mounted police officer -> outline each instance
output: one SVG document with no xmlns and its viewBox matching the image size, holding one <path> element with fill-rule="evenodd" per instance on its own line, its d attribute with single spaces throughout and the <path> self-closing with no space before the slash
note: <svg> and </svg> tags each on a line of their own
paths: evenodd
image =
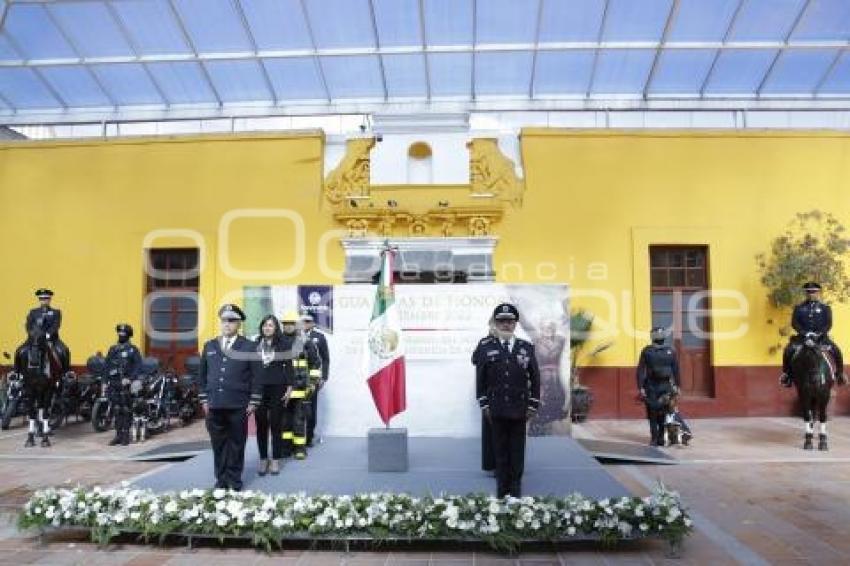
<svg viewBox="0 0 850 566">
<path fill-rule="evenodd" d="M 815 282 L 808 282 L 802 287 L 806 294 L 806 300 L 795 306 L 792 316 L 792 326 L 798 335 L 791 337 L 783 353 L 783 373 L 780 378 L 780 383 L 789 388 L 792 384 L 792 380 L 790 375 L 791 361 L 807 333 L 813 333 L 817 335 L 822 345 L 828 347 L 832 354 L 835 365 L 834 371 L 836 380 L 842 384 L 845 379 L 843 372 L 843 354 L 836 344 L 829 338 L 828 334 L 832 326 L 832 312 L 830 306 L 820 301 L 822 286 Z"/>
<path fill-rule="evenodd" d="M 26 317 L 25 328 L 27 336 L 31 336 L 39 330 L 43 332 L 48 343 L 56 354 L 65 372 L 70 371 L 70 355 L 67 347 L 58 336 L 62 320 L 61 310 L 51 307 L 51 303 L 54 292 L 46 288 L 40 288 L 34 292 L 40 303 L 39 307 L 31 309 Z"/>
<path fill-rule="evenodd" d="M 306 341 L 313 344 L 318 354 L 321 365 L 321 379 L 317 384 L 311 398 L 311 409 L 308 423 L 307 438 L 307 447 L 313 446 L 314 433 L 317 420 L 319 391 L 323 388 L 328 379 L 330 362 L 328 344 L 324 333 L 315 328 L 315 322 L 313 317 L 310 313 L 305 313 L 301 316 L 303 327 L 303 333 Z"/>
<path fill-rule="evenodd" d="M 262 399 L 258 392 L 252 392 L 252 381 L 258 359 L 256 344 L 238 334 L 241 322 L 245 320 L 244 312 L 235 304 L 225 304 L 219 310 L 221 335 L 205 343 L 201 353 L 199 371 L 200 397 L 206 417 L 206 424 L 213 448 L 216 483 L 214 487 L 241 490 L 245 446 L 247 438 L 248 419 Z"/>
<path fill-rule="evenodd" d="M 108 392 L 114 415 L 116 435 L 109 443 L 110 446 L 120 444 L 125 446 L 129 444 L 132 413 L 130 387 L 132 381 L 138 378 L 142 367 L 142 358 L 139 349 L 130 342 L 133 335 L 133 328 L 129 324 L 121 323 L 116 326 L 117 338 L 117 343 L 110 347 L 104 361 L 104 374 L 108 382 Z"/>
<path fill-rule="evenodd" d="M 496 334 L 479 353 L 476 369 L 477 397 L 485 418 L 491 422 L 497 481 L 497 493 L 499 497 L 511 496 L 521 497 L 521 480 L 523 476 L 527 421 L 539 409 L 540 376 L 533 344 L 516 337 L 514 333 L 519 317 L 518 309 L 512 304 L 504 303 L 496 307 L 493 314 L 496 330 Z"/>
<path fill-rule="evenodd" d="M 665 345 L 666 331 L 663 327 L 653 327 L 650 332 L 652 343 L 644 348 L 641 352 L 637 369 L 637 383 L 640 394 L 645 403 L 650 427 L 651 439 L 650 444 L 658 446 L 664 446 L 665 420 L 670 411 L 672 400 L 679 392 L 679 366 L 675 350 L 670 346 Z"/>
</svg>

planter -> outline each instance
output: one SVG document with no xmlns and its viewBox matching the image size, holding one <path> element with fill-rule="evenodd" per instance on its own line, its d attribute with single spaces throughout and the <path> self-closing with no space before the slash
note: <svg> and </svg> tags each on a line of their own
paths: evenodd
<svg viewBox="0 0 850 566">
<path fill-rule="evenodd" d="M 496 498 L 481 494 L 418 497 L 393 493 L 369 493 L 350 495 L 269 494 L 255 491 L 235 492 L 222 489 L 156 493 L 124 485 L 120 488 L 49 488 L 36 491 L 22 509 L 17 525 L 23 529 L 88 528 L 94 541 L 104 544 L 123 533 L 135 533 L 144 540 L 161 540 L 169 536 L 192 538 L 247 539 L 255 546 L 269 550 L 282 545 L 283 541 L 296 539 L 345 541 L 349 540 L 400 541 L 423 540 L 483 542 L 498 550 L 512 551 L 522 542 L 597 540 L 608 543 L 637 538 L 660 538 L 677 546 L 692 529 L 692 523 L 677 494 L 659 485 L 650 496 L 594 499 L 575 494 L 563 498 L 551 497 Z"/>
<path fill-rule="evenodd" d="M 571 389 L 571 420 L 575 423 L 580 423 L 585 421 L 589 413 L 593 403 L 593 396 L 589 388 L 582 386 L 578 386 Z"/>
</svg>

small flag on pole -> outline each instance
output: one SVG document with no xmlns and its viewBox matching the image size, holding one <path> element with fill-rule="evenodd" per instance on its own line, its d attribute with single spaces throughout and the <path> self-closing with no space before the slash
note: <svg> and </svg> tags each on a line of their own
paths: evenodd
<svg viewBox="0 0 850 566">
<path fill-rule="evenodd" d="M 402 337 L 399 313 L 394 299 L 393 266 L 394 250 L 387 245 L 382 253 L 382 266 L 371 320 L 368 332 L 367 371 L 368 383 L 375 405 L 382 420 L 388 427 L 391 417 L 406 410 L 405 369 L 404 346 Z"/>
</svg>

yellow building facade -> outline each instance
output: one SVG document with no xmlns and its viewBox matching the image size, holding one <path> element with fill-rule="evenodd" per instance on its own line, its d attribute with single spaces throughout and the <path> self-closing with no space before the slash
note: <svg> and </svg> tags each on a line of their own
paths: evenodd
<svg viewBox="0 0 850 566">
<path fill-rule="evenodd" d="M 777 336 L 754 259 L 798 212 L 817 209 L 831 212 L 846 225 L 850 225 L 850 136 L 838 133 L 654 131 L 629 132 L 528 129 L 520 132 L 524 188 L 520 203 L 503 203 L 503 212 L 486 231 L 499 238 L 493 256 L 497 282 L 566 282 L 572 286 L 572 308 L 587 308 L 597 315 L 597 341 L 613 341 L 612 347 L 590 361 L 583 375 L 596 397 L 595 415 L 638 416 L 641 409 L 634 401 L 634 367 L 652 320 L 649 246 L 699 246 L 708 253 L 707 288 L 724 291 L 712 300 L 712 331 L 734 336 L 710 342 L 711 392 L 687 405 L 693 415 L 772 414 L 789 410 L 794 396 L 776 387 L 779 358 L 767 352 Z M 0 146 L 0 266 L 0 294 L 8 304 L 0 335 L 0 348 L 9 352 L 23 340 L 23 322 L 37 286 L 55 290 L 54 304 L 63 311 L 62 335 L 77 365 L 112 342 L 117 321 L 143 327 L 146 249 L 192 247 L 200 249 L 199 301 L 201 340 L 214 333 L 214 314 L 221 301 L 241 301 L 243 286 L 271 284 L 342 284 L 344 256 L 339 240 L 351 231 L 327 201 L 323 163 L 324 137 L 318 130 L 274 135 L 132 139 L 111 141 L 17 142 Z M 834 340 L 850 349 L 850 308 L 835 306 Z M 849 401 L 842 396 L 835 410 L 846 410 Z M 415 187 L 419 195 L 438 188 Z"/>
</svg>

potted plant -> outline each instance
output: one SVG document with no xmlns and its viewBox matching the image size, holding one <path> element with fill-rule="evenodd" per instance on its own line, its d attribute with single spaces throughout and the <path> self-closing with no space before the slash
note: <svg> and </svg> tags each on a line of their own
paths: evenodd
<svg viewBox="0 0 850 566">
<path fill-rule="evenodd" d="M 593 398 L 591 390 L 580 382 L 579 361 L 592 359 L 599 354 L 613 345 L 611 341 L 597 345 L 588 352 L 583 352 L 588 344 L 591 328 L 593 323 L 594 315 L 587 310 L 579 310 L 572 313 L 570 317 L 570 350 L 571 354 L 570 381 L 570 412 L 572 422 L 583 422 L 589 413 L 593 403 Z"/>
</svg>

